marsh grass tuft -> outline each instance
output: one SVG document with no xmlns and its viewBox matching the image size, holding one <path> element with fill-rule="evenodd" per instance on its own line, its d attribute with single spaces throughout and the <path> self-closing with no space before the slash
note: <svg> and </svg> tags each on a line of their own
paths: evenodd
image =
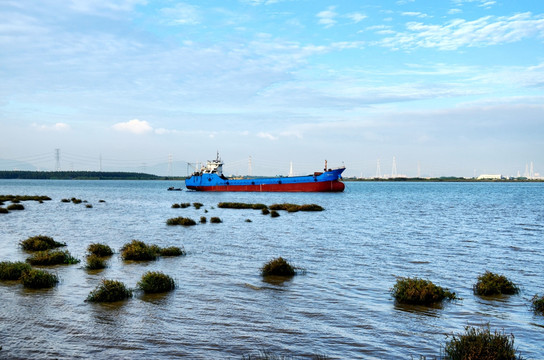
<svg viewBox="0 0 544 360">
<path fill-rule="evenodd" d="M 155 245 L 149 245 L 141 241 L 137 240 L 132 240 L 131 242 L 124 245 L 121 249 L 121 256 L 123 260 L 129 260 L 144 261 L 155 260 L 158 256 L 158 252 L 161 250 Z"/>
<path fill-rule="evenodd" d="M 277 217 L 281 216 L 280 215 L 276 210 L 272 210 L 270 213 L 270 216 L 274 218 Z"/>
<path fill-rule="evenodd" d="M 0 214 L 5 214 L 9 213 L 9 210 L 7 208 L 1 207 L 0 208 Z"/>
<path fill-rule="evenodd" d="M 544 315 L 544 295 L 542 296 L 537 295 L 539 294 L 535 294 L 533 298 L 531 300 L 533 311 L 542 315 Z"/>
<path fill-rule="evenodd" d="M 24 287 L 36 289 L 43 288 L 50 288 L 55 286 L 59 281 L 57 276 L 46 271 L 37 269 L 31 269 L 23 272 L 20 279 Z"/>
<path fill-rule="evenodd" d="M 171 208 L 180 208 L 181 206 L 177 203 L 173 203 L 175 204 L 172 204 Z"/>
<path fill-rule="evenodd" d="M 56 248 L 66 246 L 66 243 L 57 242 L 52 238 L 48 236 L 40 235 L 29 237 L 29 238 L 21 242 L 20 245 L 25 251 L 42 251 Z"/>
<path fill-rule="evenodd" d="M 14 203 L 7 206 L 7 208 L 8 211 L 14 211 L 23 210 L 25 209 L 23 205 L 18 203 Z"/>
<path fill-rule="evenodd" d="M 445 353 L 444 359 L 451 360 L 463 360 L 467 359 L 490 360 L 499 360 L 497 359 L 511 360 L 522 359 L 521 355 L 516 356 L 516 350 L 514 346 L 514 336 L 505 334 L 497 331 L 491 333 L 488 325 L 477 328 L 466 326 L 464 334 L 452 334 L 452 340 L 447 342 L 444 349 Z"/>
<path fill-rule="evenodd" d="M 270 206 L 270 210 L 284 210 L 288 212 L 309 211 L 322 211 L 325 209 L 319 205 L 315 204 L 310 204 L 300 205 L 288 203 L 284 203 L 282 204 L 274 204 Z"/>
<path fill-rule="evenodd" d="M 200 219 L 200 223 L 204 224 L 208 221 L 207 220 L 205 216 L 201 216 Z"/>
<path fill-rule="evenodd" d="M 75 204 L 79 204 L 83 202 L 83 200 L 73 197 L 71 198 L 71 202 Z"/>
<path fill-rule="evenodd" d="M 114 302 L 124 300 L 132 297 L 132 290 L 127 288 L 122 282 L 114 280 L 106 280 L 104 279 L 99 286 L 96 287 L 87 297 L 86 301 L 91 302 Z"/>
<path fill-rule="evenodd" d="M 19 280 L 21 277 L 23 272 L 26 271 L 31 270 L 31 266 L 29 264 L 22 262 L 0 262 L 0 280 Z"/>
<path fill-rule="evenodd" d="M 153 272 L 149 271 L 144 274 L 139 282 L 138 281 L 137 287 L 142 290 L 146 293 L 160 293 L 170 291 L 175 289 L 175 283 L 173 279 L 169 276 L 163 273 L 159 272 Z"/>
<path fill-rule="evenodd" d="M 92 204 L 86 204 L 86 206 L 85 204 L 86 208 L 93 208 Z"/>
<path fill-rule="evenodd" d="M 29 195 L 0 195 L 0 203 L 10 201 L 17 203 L 23 201 L 46 201 L 51 200 L 51 198 L 47 196 Z"/>
<path fill-rule="evenodd" d="M 193 205 L 195 208 L 196 209 L 200 209 L 203 205 L 203 204 L 198 202 L 194 202 Z"/>
<path fill-rule="evenodd" d="M 107 267 L 106 262 L 106 260 L 102 257 L 95 254 L 91 254 L 87 256 L 86 261 L 86 266 L 85 268 L 89 270 L 96 270 L 103 269 Z"/>
<path fill-rule="evenodd" d="M 268 208 L 263 208 L 261 211 L 262 215 L 266 215 L 270 214 L 270 212 Z"/>
<path fill-rule="evenodd" d="M 90 254 L 95 255 L 100 257 L 104 257 L 113 255 L 113 251 L 110 246 L 109 246 L 105 244 L 97 243 L 93 243 L 88 246 L 87 250 Z"/>
<path fill-rule="evenodd" d="M 405 304 L 410 304 L 429 305 L 435 303 L 441 302 L 444 300 L 453 300 L 457 299 L 455 293 L 434 284 L 431 281 L 417 278 L 399 278 L 394 286 L 391 290 L 391 293 L 397 302 Z"/>
<path fill-rule="evenodd" d="M 172 247 L 161 248 L 160 251 L 160 256 L 172 256 L 170 257 L 177 256 L 182 256 L 186 255 L 186 253 L 182 248 L 174 246 L 170 246 Z"/>
<path fill-rule="evenodd" d="M 166 221 L 166 224 L 170 226 L 178 225 L 185 226 L 192 226 L 196 225 L 196 223 L 193 219 L 182 217 L 178 217 L 174 218 L 171 218 Z"/>
<path fill-rule="evenodd" d="M 487 271 L 478 277 L 478 282 L 473 286 L 473 290 L 474 294 L 479 295 L 488 296 L 504 294 L 509 295 L 515 294 L 519 293 L 519 289 L 512 281 L 508 280 L 505 276 Z"/>
<path fill-rule="evenodd" d="M 290 277 L 296 275 L 295 267 L 294 267 L 281 257 L 273 259 L 266 263 L 261 269 L 261 273 L 263 277 L 270 276 L 275 276 Z"/>
<path fill-rule="evenodd" d="M 222 220 L 218 217 L 211 217 L 210 219 L 210 223 L 222 223 Z"/>
<path fill-rule="evenodd" d="M 72 256 L 67 250 L 63 251 L 57 250 L 48 250 L 44 251 L 39 251 L 32 254 L 26 261 L 32 265 L 39 265 L 46 266 L 50 265 L 71 264 L 76 264 L 80 262 L 80 260 Z"/>
</svg>

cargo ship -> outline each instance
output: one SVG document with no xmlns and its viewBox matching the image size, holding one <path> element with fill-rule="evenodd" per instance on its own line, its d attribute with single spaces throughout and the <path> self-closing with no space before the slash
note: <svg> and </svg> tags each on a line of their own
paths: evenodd
<svg viewBox="0 0 544 360">
<path fill-rule="evenodd" d="M 207 164 L 184 181 L 187 189 L 199 191 L 234 192 L 342 192 L 346 186 L 341 180 L 341 175 L 345 168 L 344 166 L 332 169 L 327 169 L 327 161 L 325 161 L 325 169 L 321 172 L 315 172 L 310 175 L 302 176 L 263 178 L 253 178 L 233 179 L 225 177 L 222 170 L 223 164 L 218 154 L 216 160 L 207 161 Z"/>
</svg>

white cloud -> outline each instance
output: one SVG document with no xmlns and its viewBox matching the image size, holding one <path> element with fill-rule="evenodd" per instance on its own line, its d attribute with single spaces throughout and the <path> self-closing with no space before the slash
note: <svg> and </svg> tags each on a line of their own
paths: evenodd
<svg viewBox="0 0 544 360">
<path fill-rule="evenodd" d="M 269 133 L 263 132 L 259 132 L 257 135 L 257 137 L 265 139 L 274 140 L 278 140 L 278 137 L 275 136 Z"/>
<path fill-rule="evenodd" d="M 117 131 L 125 132 L 129 132 L 135 134 L 142 134 L 147 133 L 153 131 L 153 129 L 147 121 L 143 121 L 136 119 L 134 119 L 127 122 L 119 123 L 113 125 L 112 128 Z"/>
<path fill-rule="evenodd" d="M 320 12 L 316 15 L 319 19 L 318 23 L 325 26 L 325 28 L 329 28 L 335 25 L 337 21 L 336 22 L 335 18 L 338 14 L 334 12 L 335 6 L 331 6 L 327 8 L 329 9 Z"/>
<path fill-rule="evenodd" d="M 198 11 L 197 7 L 188 4 L 182 3 L 177 3 L 174 7 L 170 8 L 164 8 L 160 10 L 161 14 L 167 18 L 164 22 L 170 25 L 198 25 L 201 21 L 201 17 Z"/>
<path fill-rule="evenodd" d="M 463 19 L 455 19 L 441 25 L 430 25 L 419 22 L 407 22 L 405 32 L 397 32 L 394 36 L 386 38 L 381 42 L 382 46 L 398 49 L 409 49 L 421 47 L 428 48 L 437 48 L 441 50 L 455 50 L 461 47 L 482 47 L 506 43 L 516 42 L 533 36 L 542 38 L 544 34 L 544 16 L 533 16 L 530 12 L 501 17 L 486 16 L 469 22 Z"/>
<path fill-rule="evenodd" d="M 67 131 L 71 129 L 69 125 L 65 123 L 57 123 L 53 125 L 40 125 L 36 123 L 32 123 L 32 127 L 40 131 Z"/>
<path fill-rule="evenodd" d="M 367 15 L 360 13 L 350 13 L 345 16 L 353 21 L 353 22 L 358 23 L 363 20 L 367 18 Z"/>
<path fill-rule="evenodd" d="M 428 15 L 420 12 L 404 12 L 400 15 L 405 16 L 411 16 L 415 17 L 424 18 L 429 17 Z"/>
</svg>

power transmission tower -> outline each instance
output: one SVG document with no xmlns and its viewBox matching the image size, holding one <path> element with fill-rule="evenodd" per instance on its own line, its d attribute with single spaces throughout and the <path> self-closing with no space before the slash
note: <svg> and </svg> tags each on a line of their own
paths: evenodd
<svg viewBox="0 0 544 360">
<path fill-rule="evenodd" d="M 58 149 L 55 149 L 55 158 L 56 160 L 55 171 L 59 171 L 61 170 L 60 161 L 60 149 L 56 148 Z"/>
<path fill-rule="evenodd" d="M 289 177 L 293 177 L 294 176 L 293 171 L 293 164 L 291 160 L 290 165 Z"/>
<path fill-rule="evenodd" d="M 252 176 L 252 158 L 253 157 L 249 156 L 248 165 L 248 175 L 251 176 Z"/>
<path fill-rule="evenodd" d="M 417 177 L 420 178 L 421 176 L 421 166 L 419 161 L 418 160 L 417 169 Z"/>
<path fill-rule="evenodd" d="M 381 160 L 377 159 L 377 163 L 376 176 L 374 177 L 379 178 L 381 178 L 382 174 L 381 176 L 380 161 Z"/>
<path fill-rule="evenodd" d="M 395 157 L 393 157 L 392 168 L 391 176 L 392 178 L 396 178 L 397 176 L 397 172 L 396 161 Z"/>
</svg>

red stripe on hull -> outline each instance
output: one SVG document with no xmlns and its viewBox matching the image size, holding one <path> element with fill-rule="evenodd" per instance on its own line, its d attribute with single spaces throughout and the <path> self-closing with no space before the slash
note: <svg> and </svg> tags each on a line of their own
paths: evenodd
<svg viewBox="0 0 544 360">
<path fill-rule="evenodd" d="M 279 184 L 246 185 L 235 185 L 213 186 L 188 186 L 187 188 L 192 190 L 203 191 L 228 192 L 342 192 L 345 187 L 344 183 L 337 180 L 332 181 L 307 183 Z"/>
</svg>

